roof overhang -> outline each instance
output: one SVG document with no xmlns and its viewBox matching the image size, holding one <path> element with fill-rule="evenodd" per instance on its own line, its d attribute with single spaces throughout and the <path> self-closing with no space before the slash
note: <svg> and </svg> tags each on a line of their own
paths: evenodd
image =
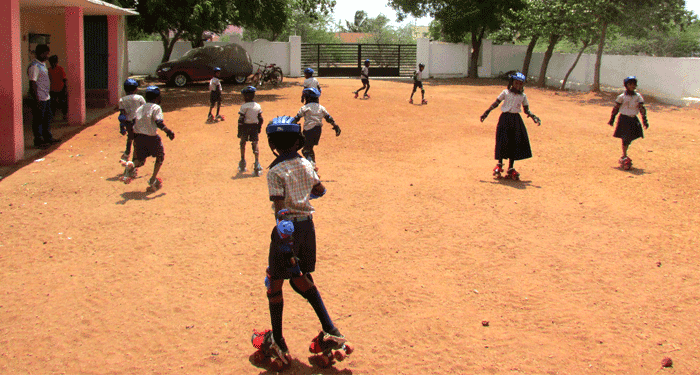
<svg viewBox="0 0 700 375">
<path fill-rule="evenodd" d="M 45 14 L 62 14 L 65 7 L 78 7 L 83 9 L 84 15 L 122 15 L 126 16 L 133 15 L 138 15 L 138 13 L 132 9 L 127 9 L 99 0 L 20 0 L 20 11 L 26 11 Z"/>
</svg>

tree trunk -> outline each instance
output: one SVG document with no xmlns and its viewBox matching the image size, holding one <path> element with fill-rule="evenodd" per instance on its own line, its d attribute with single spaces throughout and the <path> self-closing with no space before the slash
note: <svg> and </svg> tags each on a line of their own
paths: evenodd
<svg viewBox="0 0 700 375">
<path fill-rule="evenodd" d="M 572 72 L 575 68 L 581 56 L 584 51 L 589 45 L 590 44 L 588 40 L 584 40 L 586 41 L 583 41 L 583 45 L 576 58 L 572 65 L 566 74 L 563 80 L 562 84 L 560 88 L 561 90 L 565 90 L 566 85 L 568 78 Z"/>
<path fill-rule="evenodd" d="M 478 78 L 478 67 L 479 55 L 481 48 L 483 37 L 485 33 L 486 29 L 482 28 L 478 34 L 473 30 L 471 34 L 472 50 L 468 71 L 468 78 Z"/>
<path fill-rule="evenodd" d="M 605 43 L 606 32 L 608 25 L 608 21 L 602 21 L 602 24 L 600 38 L 596 55 L 596 58 L 594 74 L 594 81 L 590 91 L 596 92 L 600 92 L 600 73 L 602 57 L 603 52 Z"/>
<path fill-rule="evenodd" d="M 163 44 L 164 50 L 163 56 L 161 62 L 165 62 L 169 61 L 175 44 L 179 39 L 183 32 L 179 31 L 175 33 L 172 39 L 170 39 L 167 32 L 159 32 Z"/>
<path fill-rule="evenodd" d="M 552 34 L 549 39 L 549 44 L 544 56 L 537 84 L 537 86 L 541 87 L 545 87 L 547 78 L 546 73 L 548 66 L 548 64 L 552 56 L 554 48 L 560 39 L 560 35 Z"/>
<path fill-rule="evenodd" d="M 529 44 L 528 45 L 525 58 L 523 65 L 522 73 L 527 77 L 528 75 L 529 67 L 534 49 L 539 38 L 539 35 L 534 35 L 536 36 L 533 36 Z"/>
</svg>

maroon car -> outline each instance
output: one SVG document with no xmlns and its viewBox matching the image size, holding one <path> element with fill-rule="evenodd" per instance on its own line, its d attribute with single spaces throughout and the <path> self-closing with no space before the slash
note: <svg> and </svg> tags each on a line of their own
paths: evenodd
<svg viewBox="0 0 700 375">
<path fill-rule="evenodd" d="M 159 65 L 156 72 L 160 81 L 180 87 L 194 81 L 206 81 L 213 77 L 215 67 L 219 67 L 221 71 L 221 79 L 225 81 L 232 81 L 238 83 L 244 83 L 246 79 L 253 71 L 251 60 L 247 52 L 238 44 L 232 43 L 224 46 L 206 46 L 190 50 L 178 60 L 166 62 Z"/>
</svg>

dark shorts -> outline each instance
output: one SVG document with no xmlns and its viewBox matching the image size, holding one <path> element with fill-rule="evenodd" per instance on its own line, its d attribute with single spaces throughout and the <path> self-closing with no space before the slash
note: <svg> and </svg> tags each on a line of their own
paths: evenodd
<svg viewBox="0 0 700 375">
<path fill-rule="evenodd" d="M 321 137 L 322 131 L 322 126 L 316 126 L 308 130 L 304 130 L 303 133 L 305 140 L 305 145 L 310 146 L 314 146 L 318 145 Z"/>
<path fill-rule="evenodd" d="M 416 81 L 414 82 L 413 91 L 416 91 L 417 88 L 423 89 L 422 81 Z"/>
<path fill-rule="evenodd" d="M 643 132 L 642 126 L 639 120 L 636 116 L 633 117 L 624 115 L 620 115 L 615 131 L 613 136 L 617 138 L 621 138 L 625 144 L 629 144 L 635 139 L 644 137 Z"/>
<path fill-rule="evenodd" d="M 293 236 L 294 240 L 293 249 L 295 256 L 299 258 L 299 265 L 302 273 L 307 274 L 315 271 L 316 255 L 316 240 L 314 223 L 312 219 L 294 223 L 295 230 Z M 269 274 L 272 279 L 288 279 L 293 276 L 288 270 L 289 266 L 287 260 L 283 255 L 280 249 L 281 240 L 277 232 L 276 227 L 274 227 L 271 234 L 271 239 L 268 258 Z"/>
<path fill-rule="evenodd" d="M 532 154 L 527 130 L 520 114 L 516 113 L 503 112 L 500 117 L 497 127 L 496 135 L 495 158 L 497 160 L 505 159 L 520 160 L 532 157 Z"/>
<path fill-rule="evenodd" d="M 134 136 L 134 154 L 133 159 L 138 160 L 145 161 L 149 156 L 158 158 L 159 157 L 164 158 L 164 150 L 161 139 L 159 135 L 152 136 L 136 133 Z"/>
<path fill-rule="evenodd" d="M 363 84 L 364 85 L 369 85 L 369 79 L 367 78 L 362 78 L 361 81 Z"/>
<path fill-rule="evenodd" d="M 259 140 L 259 134 L 261 130 L 261 126 L 257 124 L 243 124 L 238 126 L 238 132 L 237 137 L 243 141 L 258 142 Z"/>
<path fill-rule="evenodd" d="M 210 91 L 210 104 L 214 104 L 221 103 L 221 92 L 219 91 Z"/>
</svg>

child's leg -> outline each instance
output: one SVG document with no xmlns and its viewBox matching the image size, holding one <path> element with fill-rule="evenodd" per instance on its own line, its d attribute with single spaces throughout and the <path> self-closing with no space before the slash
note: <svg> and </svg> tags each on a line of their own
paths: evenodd
<svg viewBox="0 0 700 375">
<path fill-rule="evenodd" d="M 266 295 L 267 295 L 271 320 L 271 324 L 274 338 L 276 343 L 281 346 L 284 351 L 288 351 L 283 336 L 283 312 L 284 304 L 282 288 L 284 280 L 270 280 Z"/>
<path fill-rule="evenodd" d="M 240 142 L 240 146 L 241 160 L 245 160 L 245 150 L 246 140 L 243 138 L 241 138 Z"/>
<path fill-rule="evenodd" d="M 127 159 L 129 155 L 130 155 L 134 138 L 133 125 L 129 126 L 127 126 L 127 135 L 126 146 L 125 151 L 123 156 L 126 156 Z"/>
<path fill-rule="evenodd" d="M 367 93 L 370 88 L 370 86 L 369 79 L 366 83 L 366 88 L 364 94 L 364 96 L 367 96 Z"/>
<path fill-rule="evenodd" d="M 509 158 L 509 169 L 512 169 L 514 166 L 514 162 L 515 160 L 511 158 L 510 160 Z"/>
<path fill-rule="evenodd" d="M 410 98 L 411 101 L 417 89 L 417 86 L 414 84 L 412 92 Z"/>
<path fill-rule="evenodd" d="M 295 277 L 290 280 L 290 284 L 294 290 L 307 300 L 314 310 L 322 326 L 323 331 L 330 334 L 339 335 L 338 331 L 334 325 L 329 315 L 318 290 L 314 283 L 310 274 L 307 274 L 300 277 Z"/>
<path fill-rule="evenodd" d="M 305 145 L 302 151 L 302 155 L 308 160 L 313 163 L 315 163 L 315 154 L 313 150 L 313 145 L 309 144 Z"/>
<path fill-rule="evenodd" d="M 218 117 L 220 112 L 221 102 L 222 101 L 218 101 L 217 104 L 216 116 Z"/>
<path fill-rule="evenodd" d="M 259 152 L 258 143 L 256 140 L 255 142 L 251 142 L 252 150 L 253 153 L 255 158 L 255 163 L 259 163 Z"/>
<path fill-rule="evenodd" d="M 156 159 L 152 176 L 149 182 L 149 185 L 153 185 L 155 184 L 157 180 L 157 176 L 162 165 L 164 160 L 164 155 L 161 155 L 156 157 Z"/>
<path fill-rule="evenodd" d="M 629 147 L 629 143 L 625 143 L 624 139 L 622 142 L 622 151 L 623 155 L 622 156 L 623 158 L 627 157 L 627 152 Z"/>
</svg>

